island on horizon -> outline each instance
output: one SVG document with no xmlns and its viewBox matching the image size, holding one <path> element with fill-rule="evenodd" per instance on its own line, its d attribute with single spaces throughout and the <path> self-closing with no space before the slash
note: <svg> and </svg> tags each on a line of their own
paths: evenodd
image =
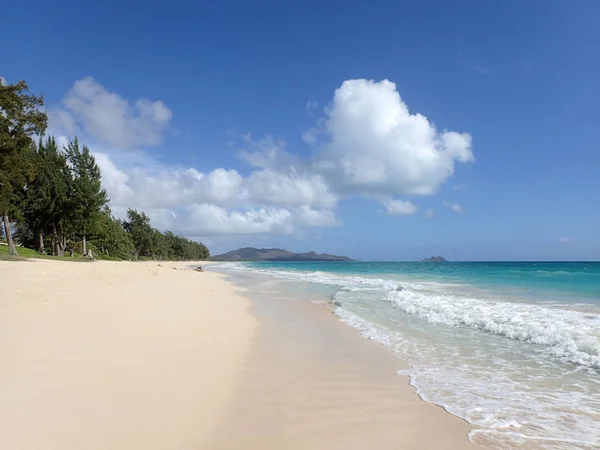
<svg viewBox="0 0 600 450">
<path fill-rule="evenodd" d="M 432 256 L 434 257 L 425 258 L 421 261 L 424 262 L 447 262 L 447 261 L 444 257 L 440 256 Z"/>
<path fill-rule="evenodd" d="M 313 251 L 302 253 L 296 253 L 283 249 L 276 248 L 264 249 L 260 249 L 251 247 L 247 247 L 231 251 L 223 254 L 211 256 L 210 261 L 280 261 L 284 262 L 301 261 L 353 261 L 350 257 L 334 255 L 325 253 L 319 254 Z"/>
</svg>

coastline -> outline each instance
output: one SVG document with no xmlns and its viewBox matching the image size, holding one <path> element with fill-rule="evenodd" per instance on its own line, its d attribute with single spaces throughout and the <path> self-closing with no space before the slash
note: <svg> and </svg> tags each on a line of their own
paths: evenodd
<svg viewBox="0 0 600 450">
<path fill-rule="evenodd" d="M 441 449 L 472 449 L 481 447 L 468 441 L 468 433 L 473 429 L 471 425 L 440 407 L 419 398 L 406 375 L 400 375 L 396 372 L 409 366 L 378 343 L 364 338 L 354 329 L 339 320 L 330 309 L 319 303 L 323 293 L 313 293 L 311 298 L 298 296 L 286 290 L 262 289 L 271 282 L 264 277 L 228 275 L 228 280 L 242 289 L 242 294 L 251 299 L 251 312 L 259 324 L 253 342 L 250 358 L 246 360 L 244 371 L 225 420 L 211 445 L 215 449 L 251 448 L 256 449 Z"/>
<path fill-rule="evenodd" d="M 150 262 L 99 262 L 87 264 L 37 260 L 18 262 L 0 262 L 4 280 L 0 286 L 0 399 L 1 447 L 6 449 L 111 448 L 179 449 L 286 448 L 396 449 L 475 448 L 466 438 L 471 426 L 436 406 L 420 400 L 404 376 L 396 375 L 403 363 L 377 343 L 364 339 L 322 308 L 309 302 L 265 296 L 257 287 L 242 286 L 209 269 L 204 274 L 182 269 L 194 263 Z"/>
</svg>

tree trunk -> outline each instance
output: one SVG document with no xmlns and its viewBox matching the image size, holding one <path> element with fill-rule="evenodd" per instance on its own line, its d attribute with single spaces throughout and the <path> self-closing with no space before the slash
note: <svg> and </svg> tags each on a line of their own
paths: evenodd
<svg viewBox="0 0 600 450">
<path fill-rule="evenodd" d="M 59 225 L 57 239 L 57 256 L 62 257 L 66 256 L 65 255 L 66 239 L 64 235 L 63 230 L 61 225 Z"/>
<path fill-rule="evenodd" d="M 58 248 L 57 242 L 57 238 L 56 225 L 53 221 L 52 225 L 51 244 L 51 252 L 53 256 L 57 256 L 57 246 Z"/>
<path fill-rule="evenodd" d="M 7 241 L 8 245 L 8 251 L 9 255 L 18 255 L 13 239 L 12 234 L 10 223 L 10 221 L 8 215 L 4 214 L 3 217 L 4 228 Z"/>
<path fill-rule="evenodd" d="M 86 240 L 86 233 L 84 232 L 82 236 L 82 250 L 83 256 L 85 256 L 87 255 Z"/>
<path fill-rule="evenodd" d="M 35 243 L 35 249 L 40 253 L 44 253 L 44 238 L 43 231 L 36 231 L 34 235 Z"/>
<path fill-rule="evenodd" d="M 53 223 L 52 228 L 52 252 L 54 256 L 64 257 L 64 253 L 66 245 L 66 240 L 61 226 L 59 223 L 58 228 L 56 223 Z"/>
</svg>

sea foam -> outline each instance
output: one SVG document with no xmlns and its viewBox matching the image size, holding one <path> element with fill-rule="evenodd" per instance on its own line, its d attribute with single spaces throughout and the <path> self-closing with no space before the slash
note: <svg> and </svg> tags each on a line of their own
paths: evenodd
<svg viewBox="0 0 600 450">
<path fill-rule="evenodd" d="M 248 271 L 282 280 L 325 284 L 339 288 L 332 298 L 338 318 L 359 331 L 366 338 L 379 342 L 410 364 L 410 369 L 398 373 L 410 376 L 410 382 L 423 400 L 436 404 L 476 426 L 470 437 L 474 441 L 491 448 L 511 448 L 526 443 L 528 447 L 561 449 L 574 448 L 595 448 L 600 441 L 600 382 L 597 378 L 600 365 L 600 316 L 594 306 L 580 312 L 581 303 L 529 302 L 484 295 L 466 285 L 320 272 L 253 267 L 235 263 L 227 266 L 227 270 Z"/>
</svg>

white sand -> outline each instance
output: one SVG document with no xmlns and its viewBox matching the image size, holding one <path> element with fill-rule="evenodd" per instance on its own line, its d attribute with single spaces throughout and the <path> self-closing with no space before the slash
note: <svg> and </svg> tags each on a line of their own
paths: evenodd
<svg viewBox="0 0 600 450">
<path fill-rule="evenodd" d="M 259 289 L 252 288 L 253 305 L 251 312 L 257 317 L 259 324 L 252 351 L 228 414 L 211 444 L 211 449 L 258 449 L 365 450 L 417 449 L 440 450 L 471 449 L 478 448 L 469 442 L 467 436 L 472 427 L 460 419 L 447 413 L 441 408 L 421 400 L 408 383 L 408 377 L 398 375 L 397 371 L 408 367 L 378 343 L 360 337 L 357 331 L 342 323 L 325 307 L 295 297 L 291 298 L 281 291 L 277 296 L 255 293 Z"/>
<path fill-rule="evenodd" d="M 247 301 L 222 275 L 181 270 L 187 264 L 103 262 L 87 263 L 39 260 L 23 262 L 0 262 L 0 450 L 256 449 L 451 449 L 472 447 L 465 438 L 470 426 L 439 408 L 419 400 L 405 378 L 394 374 L 402 363 L 377 344 L 363 339 L 322 309 L 301 301 L 292 304 Z"/>
<path fill-rule="evenodd" d="M 247 312 L 248 302 L 234 293 L 232 287 L 215 274 L 171 269 L 174 264 L 97 262 L 87 263 L 37 260 L 30 262 L 0 262 L 0 450 L 87 449 L 206 449 L 206 441 L 220 420 L 234 390 L 240 367 L 248 351 L 256 322 Z"/>
</svg>

